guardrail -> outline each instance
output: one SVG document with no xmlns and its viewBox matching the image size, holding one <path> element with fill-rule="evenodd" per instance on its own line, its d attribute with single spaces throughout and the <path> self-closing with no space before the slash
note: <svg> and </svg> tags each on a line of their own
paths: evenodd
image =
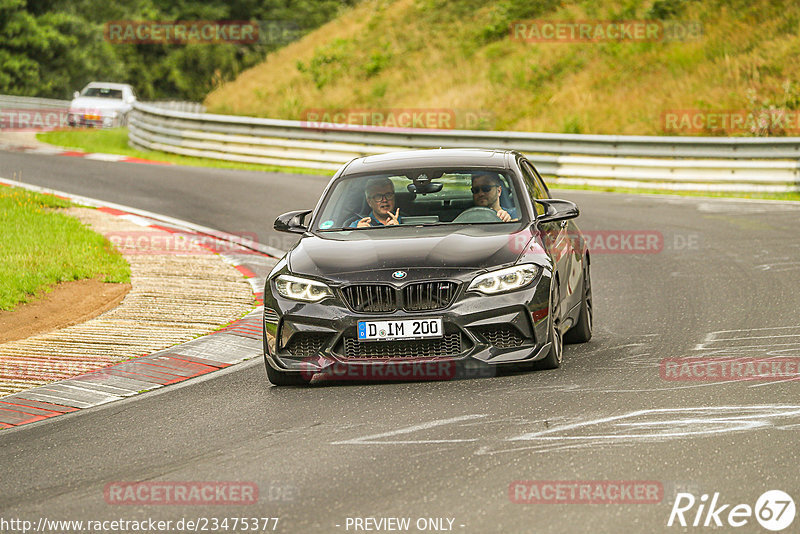
<svg viewBox="0 0 800 534">
<path fill-rule="evenodd" d="M 16 109 L 68 109 L 70 104 L 70 100 L 63 100 L 34 97 L 27 97 L 7 95 L 0 95 L 0 110 L 7 108 Z"/>
<path fill-rule="evenodd" d="M 543 175 L 548 175 L 554 183 L 679 190 L 775 192 L 800 191 L 800 138 L 650 137 L 449 130 L 409 130 L 382 128 L 355 128 L 344 125 L 220 115 L 169 110 L 137 102 L 129 124 L 129 144 L 134 147 L 207 158 L 292 167 L 335 170 L 353 157 L 417 148 L 468 147 L 515 149 L 527 154 Z"/>
<path fill-rule="evenodd" d="M 64 100 L 34 97 L 27 97 L 8 95 L 0 95 L 0 111 L 5 108 L 16 109 L 69 109 L 72 100 Z M 205 113 L 205 105 L 195 102 L 170 100 L 168 101 L 154 101 L 144 103 L 147 105 L 157 107 L 162 109 L 195 113 Z"/>
<path fill-rule="evenodd" d="M 178 111 L 194 113 L 205 113 L 206 109 L 203 104 L 195 102 L 169 100 L 171 101 L 158 101 L 146 102 L 146 104 L 157 107 L 162 109 Z"/>
</svg>

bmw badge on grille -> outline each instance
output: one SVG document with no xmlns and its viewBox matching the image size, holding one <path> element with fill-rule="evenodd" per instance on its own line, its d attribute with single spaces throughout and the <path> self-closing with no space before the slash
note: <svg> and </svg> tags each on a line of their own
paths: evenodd
<svg viewBox="0 0 800 534">
<path fill-rule="evenodd" d="M 392 273 L 392 277 L 399 280 L 405 278 L 407 275 L 408 274 L 404 271 L 396 271 Z"/>
</svg>

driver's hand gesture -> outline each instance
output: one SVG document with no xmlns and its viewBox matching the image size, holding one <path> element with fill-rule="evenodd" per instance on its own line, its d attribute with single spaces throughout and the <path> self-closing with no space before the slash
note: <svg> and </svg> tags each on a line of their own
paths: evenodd
<svg viewBox="0 0 800 534">
<path fill-rule="evenodd" d="M 388 212 L 388 219 L 386 223 L 386 226 L 393 225 L 399 225 L 399 208 L 397 208 L 396 212 L 397 213 L 393 214 L 390 212 Z"/>
<path fill-rule="evenodd" d="M 371 217 L 368 216 L 363 218 L 359 220 L 357 224 L 357 228 L 371 227 Z"/>
</svg>

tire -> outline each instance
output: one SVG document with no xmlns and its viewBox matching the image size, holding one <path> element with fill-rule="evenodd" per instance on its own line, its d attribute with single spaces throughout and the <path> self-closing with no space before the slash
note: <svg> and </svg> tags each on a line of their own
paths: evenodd
<svg viewBox="0 0 800 534">
<path fill-rule="evenodd" d="M 588 257 L 585 261 L 585 267 L 583 279 L 583 292 L 581 301 L 578 321 L 570 330 L 565 333 L 564 340 L 567 343 L 582 343 L 587 342 L 592 338 L 593 320 L 592 291 Z"/>
<path fill-rule="evenodd" d="M 310 382 L 303 377 L 301 373 L 297 372 L 285 372 L 274 369 L 270 366 L 265 357 L 265 365 L 268 379 L 274 386 L 301 386 L 306 385 Z"/>
<path fill-rule="evenodd" d="M 563 336 L 560 330 L 561 321 L 560 316 L 560 311 L 559 286 L 557 280 L 551 296 L 549 319 L 549 341 L 552 343 L 550 351 L 545 358 L 534 363 L 534 369 L 543 370 L 557 369 L 561 366 L 563 355 Z"/>
</svg>

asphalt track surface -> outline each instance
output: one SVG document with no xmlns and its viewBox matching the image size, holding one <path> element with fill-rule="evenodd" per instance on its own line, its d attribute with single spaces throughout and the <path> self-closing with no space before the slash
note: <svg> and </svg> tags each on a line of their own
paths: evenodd
<svg viewBox="0 0 800 534">
<path fill-rule="evenodd" d="M 638 230 L 661 233 L 664 248 L 654 253 L 594 254 L 592 262 L 596 333 L 589 344 L 567 346 L 560 370 L 443 382 L 332 384 L 300 388 L 270 387 L 260 359 L 174 387 L 0 433 L 0 518 L 78 520 L 279 517 L 276 532 L 357 532 L 347 518 L 411 517 L 411 533 L 418 518 L 450 518 L 455 532 L 604 532 L 703 531 L 709 528 L 666 526 L 676 493 L 719 495 L 718 504 L 731 504 L 719 517 L 728 532 L 727 513 L 736 503 L 754 506 L 761 493 L 778 488 L 800 501 L 798 438 L 800 426 L 800 386 L 797 381 L 672 381 L 661 378 L 660 363 L 665 358 L 709 356 L 754 357 L 800 357 L 800 239 L 800 206 L 565 191 L 557 195 L 577 202 L 583 212 L 577 223 L 586 231 Z M 290 209 L 312 208 L 327 180 L 323 177 L 110 163 L 29 154 L 0 153 L 0 176 L 157 212 L 230 232 L 255 232 L 262 242 L 284 248 L 290 243 L 270 229 L 275 216 Z M 106 503 L 103 490 L 109 482 L 242 481 L 259 485 L 257 505 L 122 505 Z M 516 481 L 656 481 L 663 487 L 663 499 L 657 504 L 518 504 L 509 499 L 509 486 Z M 764 531 L 752 516 L 738 532 Z M 697 504 L 684 514 L 690 525 L 698 509 Z M 798 531 L 798 517 L 786 531 Z"/>
</svg>

